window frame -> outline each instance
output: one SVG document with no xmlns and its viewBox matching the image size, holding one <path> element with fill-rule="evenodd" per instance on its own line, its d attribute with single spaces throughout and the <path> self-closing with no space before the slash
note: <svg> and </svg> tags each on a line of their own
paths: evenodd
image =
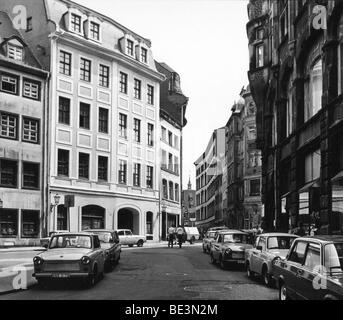
<svg viewBox="0 0 343 320">
<path fill-rule="evenodd" d="M 69 179 L 70 173 L 70 161 L 71 151 L 67 149 L 59 148 L 57 150 L 57 176 L 60 177 L 68 177 Z M 59 156 L 59 151 L 64 152 L 68 155 L 67 160 L 67 174 L 60 174 L 59 172 L 60 166 L 61 168 Z"/>
<path fill-rule="evenodd" d="M 6 72 L 1 71 L 0 74 L 0 92 L 4 92 L 5 93 L 14 95 L 19 96 L 20 88 L 20 77 L 17 75 Z M 2 85 L 3 83 L 3 77 L 6 77 L 14 79 L 16 82 L 14 85 L 16 90 L 15 92 L 11 91 L 4 90 Z M 9 83 L 8 81 L 7 83 Z"/>
<path fill-rule="evenodd" d="M 22 92 L 23 97 L 25 97 L 25 98 L 37 101 L 41 101 L 41 82 L 39 81 L 24 77 L 23 79 Z M 30 96 L 26 95 L 25 94 L 25 84 L 28 83 L 32 86 L 32 85 L 36 85 L 37 87 L 37 98 L 36 98 L 31 95 Z M 32 90 L 31 86 L 30 89 Z"/>
<path fill-rule="evenodd" d="M 141 119 L 135 118 L 133 120 L 133 130 L 134 142 L 137 143 L 141 143 Z"/>
<path fill-rule="evenodd" d="M 75 13 L 71 13 L 70 18 L 70 31 L 80 34 L 82 33 L 82 17 L 79 15 Z M 74 27 L 78 27 L 77 29 Z"/>
<path fill-rule="evenodd" d="M 59 50 L 59 74 L 61 74 L 67 76 L 72 76 L 72 53 L 68 52 L 64 50 Z M 69 62 L 66 62 L 66 57 L 70 58 L 69 59 Z M 60 59 L 64 58 L 63 59 L 63 60 Z M 62 66 L 62 70 L 61 68 Z"/>
<path fill-rule="evenodd" d="M 58 123 L 61 124 L 70 126 L 71 122 L 71 99 L 64 96 L 59 96 L 58 99 Z M 68 107 L 68 111 L 64 110 L 61 109 L 61 100 L 65 100 L 69 101 Z M 64 119 L 61 118 L 64 118 L 67 113 L 67 118 L 68 122 L 64 122 Z M 61 115 L 62 113 L 62 117 Z"/>
<path fill-rule="evenodd" d="M 28 161 L 23 161 L 22 164 L 22 184 L 21 188 L 27 190 L 39 190 L 41 189 L 40 184 L 41 184 L 40 173 L 41 172 L 40 170 L 41 164 L 39 163 Z M 36 168 L 34 169 L 38 170 L 33 175 L 34 177 L 37 173 L 38 175 L 37 182 L 37 186 L 25 186 L 25 168 L 24 170 L 25 164 L 30 164 L 36 166 Z M 27 173 L 26 174 L 27 176 Z"/>
<path fill-rule="evenodd" d="M 141 100 L 142 96 L 142 81 L 140 79 L 134 78 L 134 98 L 138 100 Z"/>
<path fill-rule="evenodd" d="M 118 122 L 119 137 L 124 139 L 127 140 L 128 138 L 127 132 L 128 126 L 128 115 L 124 113 L 119 113 L 119 124 Z"/>
<path fill-rule="evenodd" d="M 19 162 L 20 161 L 11 159 L 5 158 L 0 158 L 0 186 L 1 188 L 5 188 L 18 189 L 18 185 L 19 181 L 18 177 L 19 171 Z M 12 179 L 14 183 L 12 184 L 3 184 L 2 181 L 2 173 L 3 175 L 2 168 L 2 163 L 3 161 L 12 162 L 12 165 L 14 165 L 14 168 L 16 172 L 14 172 L 13 177 Z"/>
<path fill-rule="evenodd" d="M 98 155 L 98 170 L 97 175 L 98 181 L 103 182 L 108 182 L 108 177 L 109 169 L 108 171 L 109 162 L 109 158 L 108 156 Z M 100 159 L 106 159 L 106 165 L 101 167 L 100 166 Z M 104 171 L 100 174 L 100 170 Z M 100 176 L 103 174 L 103 175 L 101 178 Z M 106 178 L 103 178 L 104 177 Z"/>
<path fill-rule="evenodd" d="M 0 111 L 0 138 L 12 140 L 19 141 L 19 123 L 20 125 L 19 119 L 19 115 L 11 113 Z M 14 127 L 12 126 L 14 129 L 15 131 L 15 137 L 5 136 L 2 135 L 2 115 L 3 115 L 14 118 L 16 122 Z M 6 126 L 7 128 L 8 131 L 9 124 Z"/>
<path fill-rule="evenodd" d="M 120 92 L 124 94 L 128 94 L 128 74 L 124 72 L 120 71 L 119 77 L 120 79 L 119 85 L 120 84 L 119 88 Z"/>
<path fill-rule="evenodd" d="M 80 101 L 79 104 L 79 128 L 85 130 L 90 130 L 91 128 L 91 119 L 90 121 L 91 115 L 91 104 L 84 102 Z M 81 106 L 86 107 L 84 106 L 88 106 L 88 117 L 85 116 L 87 115 L 83 115 L 81 111 Z M 82 127 L 81 122 L 85 122 L 84 123 Z"/>
<path fill-rule="evenodd" d="M 90 163 L 91 158 L 89 153 L 83 152 L 78 152 L 78 179 L 81 180 L 90 180 L 90 170 L 91 166 Z M 81 163 L 81 158 L 84 156 L 85 156 L 84 161 L 87 157 L 88 162 L 87 160 L 88 163 Z M 82 174 L 87 173 L 86 175 L 81 175 L 81 173 L 82 170 Z M 85 169 L 84 167 L 85 165 Z M 81 156 L 82 154 L 82 157 Z"/>
<path fill-rule="evenodd" d="M 147 102 L 148 104 L 153 106 L 154 104 L 154 86 L 149 84 L 147 84 Z"/>
<path fill-rule="evenodd" d="M 40 119 L 38 119 L 36 118 L 23 116 L 22 119 L 22 141 L 28 143 L 36 144 L 40 144 Z M 37 136 L 37 140 L 35 141 L 29 140 L 24 138 L 25 130 L 24 125 L 25 127 L 25 121 L 27 120 L 36 122 L 37 126 L 37 130 L 36 134 Z M 31 130 L 30 128 L 29 130 Z"/>
<path fill-rule="evenodd" d="M 109 88 L 110 86 L 110 67 L 101 63 L 99 64 L 98 77 L 98 85 L 101 87 L 105 88 Z M 106 72 L 103 71 L 106 70 L 107 70 L 107 74 L 106 76 Z"/>
<path fill-rule="evenodd" d="M 84 57 L 80 57 L 79 70 L 79 78 L 80 80 L 85 82 L 90 83 L 92 82 L 92 60 L 89 59 Z"/>
<path fill-rule="evenodd" d="M 121 159 L 119 160 L 118 173 L 118 183 L 122 185 L 127 185 L 127 161 L 125 160 Z"/>
</svg>

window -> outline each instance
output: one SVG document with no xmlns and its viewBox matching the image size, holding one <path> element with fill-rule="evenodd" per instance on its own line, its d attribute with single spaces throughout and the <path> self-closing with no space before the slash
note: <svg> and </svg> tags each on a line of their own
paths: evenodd
<svg viewBox="0 0 343 320">
<path fill-rule="evenodd" d="M 256 46 L 256 67 L 259 68 L 264 66 L 264 48 L 263 44 L 261 44 Z"/>
<path fill-rule="evenodd" d="M 153 232 L 153 213 L 151 212 L 147 212 L 146 215 L 146 233 L 147 235 L 151 235 L 152 238 Z"/>
<path fill-rule="evenodd" d="M 134 119 L 134 141 L 138 143 L 142 142 L 141 141 L 141 120 L 137 119 Z"/>
<path fill-rule="evenodd" d="M 174 138 L 174 147 L 177 149 L 179 149 L 179 140 L 178 136 L 175 135 Z"/>
<path fill-rule="evenodd" d="M 108 109 L 103 108 L 99 108 L 99 132 L 102 133 L 108 133 Z"/>
<path fill-rule="evenodd" d="M 286 111 L 287 115 L 286 124 L 286 131 L 287 137 L 292 134 L 293 130 L 293 107 L 293 103 L 292 86 L 292 82 L 293 81 L 289 80 L 287 92 L 287 100 Z"/>
<path fill-rule="evenodd" d="M 19 77 L 13 75 L 2 73 L 0 76 L 0 91 L 5 92 L 11 94 L 18 95 L 19 91 Z"/>
<path fill-rule="evenodd" d="M 28 17 L 30 18 L 27 18 L 26 25 L 26 32 L 32 31 L 33 29 L 32 21 L 32 17 Z"/>
<path fill-rule="evenodd" d="M 58 176 L 64 176 L 68 177 L 69 175 L 69 152 L 68 150 L 58 149 Z"/>
<path fill-rule="evenodd" d="M 23 48 L 18 46 L 16 46 L 12 44 L 8 43 L 8 58 L 20 61 L 24 60 L 23 59 Z"/>
<path fill-rule="evenodd" d="M 119 179 L 119 183 L 122 184 L 126 184 L 127 182 L 127 162 L 123 160 L 120 160 L 119 165 L 119 175 L 118 173 Z"/>
<path fill-rule="evenodd" d="M 147 63 L 147 49 L 143 48 L 141 48 L 141 60 L 143 63 Z"/>
<path fill-rule="evenodd" d="M 300 241 L 296 243 L 290 255 L 289 260 L 290 261 L 301 264 L 303 263 L 305 255 L 307 244 L 306 242 L 302 242 Z"/>
<path fill-rule="evenodd" d="M 98 180 L 107 181 L 108 181 L 108 158 L 103 156 L 99 156 L 98 159 Z"/>
<path fill-rule="evenodd" d="M 153 171 L 154 171 L 152 166 L 147 166 L 147 174 L 146 183 L 146 187 L 150 189 L 153 189 Z"/>
<path fill-rule="evenodd" d="M 263 237 L 262 237 L 259 239 L 258 246 L 262 247 L 262 251 L 265 251 L 266 249 L 266 239 Z"/>
<path fill-rule="evenodd" d="M 126 73 L 120 72 L 120 92 L 126 94 L 127 94 L 128 80 L 128 75 Z"/>
<path fill-rule="evenodd" d="M 179 188 L 179 184 L 175 184 L 175 201 L 178 202 L 180 201 L 179 192 L 180 194 Z"/>
<path fill-rule="evenodd" d="M 0 113 L 0 137 L 3 138 L 7 138 L 15 140 L 19 139 L 18 138 L 18 116 L 1 112 Z"/>
<path fill-rule="evenodd" d="M 141 164 L 135 163 L 134 162 L 133 175 L 133 185 L 137 187 L 141 186 L 140 185 L 140 178 L 141 168 Z"/>
<path fill-rule="evenodd" d="M 79 124 L 80 128 L 86 129 L 90 129 L 90 105 L 85 103 L 80 102 L 80 111 Z"/>
<path fill-rule="evenodd" d="M 154 87 L 150 85 L 147 85 L 147 90 L 148 104 L 153 105 L 154 105 Z"/>
<path fill-rule="evenodd" d="M 168 131 L 168 144 L 171 146 L 173 146 L 173 136 L 172 132 Z"/>
<path fill-rule="evenodd" d="M 166 141 L 166 131 L 167 133 L 166 127 L 165 129 L 162 125 L 161 130 L 162 141 Z"/>
<path fill-rule="evenodd" d="M 169 184 L 169 198 L 170 200 L 174 200 L 174 186 L 173 182 L 170 181 Z"/>
<path fill-rule="evenodd" d="M 109 86 L 109 67 L 100 64 L 99 69 L 99 84 L 100 86 L 108 88 Z"/>
<path fill-rule="evenodd" d="M 174 157 L 174 172 L 177 174 L 179 174 L 179 161 L 178 157 Z"/>
<path fill-rule="evenodd" d="M 99 40 L 100 38 L 100 25 L 94 22 L 90 22 L 90 37 L 95 40 Z"/>
<path fill-rule="evenodd" d="M 141 99 L 141 81 L 137 79 L 134 79 L 134 97 L 139 100 Z"/>
<path fill-rule="evenodd" d="M 320 256 L 320 245 L 309 243 L 304 264 L 304 266 L 308 268 L 312 271 L 313 269 L 317 268 L 321 265 Z"/>
<path fill-rule="evenodd" d="M 24 97 L 36 100 L 40 100 L 40 83 L 32 80 L 26 79 L 24 77 L 23 84 L 23 95 Z"/>
<path fill-rule="evenodd" d="M 173 156 L 170 152 L 169 154 L 168 159 L 168 170 L 173 171 Z"/>
<path fill-rule="evenodd" d="M 39 120 L 34 119 L 30 118 L 23 117 L 23 134 L 22 139 L 24 142 L 35 143 L 39 143 Z"/>
<path fill-rule="evenodd" d="M 161 167 L 165 169 L 167 169 L 167 158 L 166 151 L 164 150 L 162 150 L 162 160 Z"/>
<path fill-rule="evenodd" d="M 0 209 L 0 235 L 3 237 L 16 237 L 18 234 L 18 210 L 6 209 Z"/>
<path fill-rule="evenodd" d="M 260 194 L 260 180 L 258 179 L 254 179 L 256 180 L 251 180 L 250 183 L 250 196 L 259 196 Z"/>
<path fill-rule="evenodd" d="M 168 185 L 167 180 L 163 179 L 162 181 L 163 191 L 163 197 L 164 199 L 168 199 Z"/>
<path fill-rule="evenodd" d="M 91 82 L 91 61 L 87 59 L 83 58 L 81 58 L 80 61 L 80 79 L 87 82 Z"/>
<path fill-rule="evenodd" d="M 134 45 L 133 41 L 128 39 L 127 42 L 127 54 L 131 55 L 132 56 L 133 56 L 134 50 Z"/>
<path fill-rule="evenodd" d="M 70 125 L 70 99 L 63 97 L 59 97 L 59 123 L 62 124 Z"/>
<path fill-rule="evenodd" d="M 71 14 L 71 31 L 78 32 L 76 33 L 81 33 L 81 17 L 75 14 Z"/>
<path fill-rule="evenodd" d="M 58 205 L 57 210 L 57 230 L 68 230 L 68 209 L 63 205 Z"/>
<path fill-rule="evenodd" d="M 305 156 L 305 183 L 311 182 L 319 178 L 320 176 L 321 156 L 321 154 L 320 149 L 316 150 L 316 151 Z"/>
<path fill-rule="evenodd" d="M 40 175 L 39 168 L 39 163 L 23 162 L 23 178 L 22 187 L 25 189 L 39 189 L 39 179 Z"/>
<path fill-rule="evenodd" d="M 127 139 L 127 115 L 119 113 L 119 136 L 125 139 Z"/>
<path fill-rule="evenodd" d="M 35 238 L 39 236 L 39 222 L 40 218 L 39 215 L 39 211 L 26 210 L 22 210 L 22 226 L 21 231 L 23 239 L 24 238 Z"/>
<path fill-rule="evenodd" d="M 17 188 L 17 182 L 18 166 L 17 161 L 4 159 L 0 159 L 0 185 L 1 187 L 12 188 Z"/>
<path fill-rule="evenodd" d="M 71 74 L 71 58 L 72 58 L 71 54 L 64 51 L 60 51 L 59 71 L 62 74 L 70 76 Z"/>
<path fill-rule="evenodd" d="M 152 147 L 153 145 L 154 147 L 154 125 L 149 123 L 148 124 L 148 143 L 147 141 L 148 146 Z"/>
<path fill-rule="evenodd" d="M 322 106 L 322 91 L 323 87 L 322 80 L 322 61 L 320 58 L 313 66 L 310 71 L 310 77 L 308 85 L 305 83 L 306 88 L 305 89 L 305 107 L 304 118 L 305 122 L 318 113 Z"/>
<path fill-rule="evenodd" d="M 79 153 L 79 178 L 84 179 L 89 179 L 89 154 L 83 153 Z"/>
</svg>

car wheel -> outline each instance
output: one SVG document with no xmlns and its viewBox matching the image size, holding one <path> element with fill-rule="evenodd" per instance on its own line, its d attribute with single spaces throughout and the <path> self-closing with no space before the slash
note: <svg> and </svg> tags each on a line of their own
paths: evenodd
<svg viewBox="0 0 343 320">
<path fill-rule="evenodd" d="M 212 253 L 210 253 L 210 260 L 212 264 L 216 264 L 216 260 L 214 258 Z"/>
<path fill-rule="evenodd" d="M 264 283 L 267 287 L 270 287 L 272 283 L 272 279 L 269 273 L 268 274 L 268 270 L 266 266 L 264 266 L 262 272 L 262 279 Z"/>
<path fill-rule="evenodd" d="M 249 262 L 247 262 L 246 265 L 246 269 L 248 278 L 252 279 L 254 277 L 254 273 L 251 271 Z"/>
<path fill-rule="evenodd" d="M 290 300 L 285 283 L 281 282 L 283 283 L 280 283 L 279 290 L 279 300 L 283 301 Z"/>
<path fill-rule="evenodd" d="M 85 281 L 86 288 L 90 288 L 94 286 L 97 280 L 98 276 L 97 270 L 97 266 L 95 266 L 93 270 L 93 273 L 87 277 L 86 282 Z"/>
<path fill-rule="evenodd" d="M 226 268 L 226 264 L 223 260 L 222 256 L 220 256 L 219 261 L 221 269 L 225 270 Z"/>
<path fill-rule="evenodd" d="M 139 240 L 137 244 L 138 247 L 143 247 L 143 242 L 144 244 L 143 240 Z"/>
</svg>

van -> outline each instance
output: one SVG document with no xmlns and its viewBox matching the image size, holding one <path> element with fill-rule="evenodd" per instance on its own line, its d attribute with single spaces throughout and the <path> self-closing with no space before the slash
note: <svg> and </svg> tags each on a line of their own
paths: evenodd
<svg viewBox="0 0 343 320">
<path fill-rule="evenodd" d="M 186 238 L 185 240 L 190 242 L 190 244 L 192 244 L 197 240 L 199 240 L 200 235 L 197 227 L 184 227 L 185 232 L 186 234 Z"/>
</svg>

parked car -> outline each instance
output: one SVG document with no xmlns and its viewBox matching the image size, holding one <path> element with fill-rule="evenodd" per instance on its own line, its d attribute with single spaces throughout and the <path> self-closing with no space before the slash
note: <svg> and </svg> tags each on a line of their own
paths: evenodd
<svg viewBox="0 0 343 320">
<path fill-rule="evenodd" d="M 49 244 L 51 237 L 56 234 L 69 233 L 69 231 L 67 230 L 57 230 L 49 232 L 49 236 L 44 238 L 41 238 L 40 241 L 40 245 L 43 247 L 47 248 Z"/>
<path fill-rule="evenodd" d="M 98 235 L 86 233 L 69 233 L 65 234 L 57 234 L 52 236 L 47 250 L 39 254 L 33 258 L 34 268 L 34 276 L 40 285 L 45 285 L 49 280 L 70 279 L 82 279 L 88 287 L 94 285 L 96 281 L 100 279 L 104 275 L 105 254 L 105 250 L 101 248 L 100 241 Z"/>
<path fill-rule="evenodd" d="M 273 279 L 273 275 L 272 266 L 274 259 L 285 258 L 290 248 L 292 243 L 298 236 L 285 233 L 266 233 L 257 236 L 254 247 L 245 251 L 245 256 L 246 268 L 248 277 L 252 277 L 256 275 L 262 276 L 263 281 L 266 286 L 271 286 Z"/>
<path fill-rule="evenodd" d="M 128 245 L 129 247 L 133 247 L 133 245 L 136 245 L 141 248 L 146 241 L 146 236 L 140 235 L 134 235 L 130 229 L 119 229 L 117 230 L 121 245 Z"/>
<path fill-rule="evenodd" d="M 227 231 L 221 231 L 217 233 L 216 239 L 212 242 L 210 252 L 211 263 L 215 264 L 215 263 L 219 262 L 221 268 L 225 269 L 227 264 L 232 263 L 244 265 L 245 261 L 245 250 L 253 247 L 249 242 L 248 234 L 238 230 L 229 230 Z"/>
<path fill-rule="evenodd" d="M 105 268 L 108 270 L 112 268 L 117 265 L 120 259 L 121 251 L 121 246 L 119 238 L 117 231 L 112 230 L 98 229 L 89 229 L 84 232 L 86 232 L 98 235 L 99 239 L 101 243 L 101 247 L 106 250 L 105 251 L 106 256 L 105 263 Z"/>
<path fill-rule="evenodd" d="M 184 227 L 184 231 L 185 231 L 186 238 L 185 240 L 190 242 L 190 244 L 192 244 L 196 241 L 199 240 L 200 235 L 197 227 Z"/>
<path fill-rule="evenodd" d="M 297 238 L 293 243 L 285 259 L 276 260 L 273 266 L 273 273 L 277 280 L 277 284 L 279 291 L 279 300 L 297 299 L 318 300 L 343 300 L 343 236 L 314 236 L 316 237 Z"/>
<path fill-rule="evenodd" d="M 213 230 L 209 230 L 211 231 L 207 231 L 204 238 L 203 237 L 203 242 L 202 246 L 204 254 L 205 253 L 210 253 L 211 244 L 215 239 L 219 231 Z"/>
</svg>

